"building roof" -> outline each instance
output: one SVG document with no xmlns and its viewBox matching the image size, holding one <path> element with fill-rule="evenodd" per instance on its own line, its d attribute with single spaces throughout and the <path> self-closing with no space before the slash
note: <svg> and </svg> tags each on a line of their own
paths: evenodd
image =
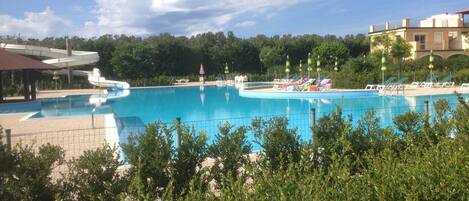
<svg viewBox="0 0 469 201">
<path fill-rule="evenodd" d="M 462 10 L 455 13 L 462 14 L 469 14 L 469 9 L 464 9 L 466 10 Z"/>
<path fill-rule="evenodd" d="M 40 61 L 36 60 L 20 55 L 12 53 L 2 49 L 0 49 L 0 70 L 40 70 L 57 69 L 57 67 L 44 63 Z"/>
</svg>

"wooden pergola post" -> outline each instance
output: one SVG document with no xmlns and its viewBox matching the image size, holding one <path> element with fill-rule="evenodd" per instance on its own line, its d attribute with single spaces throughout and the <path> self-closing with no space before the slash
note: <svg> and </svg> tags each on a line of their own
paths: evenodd
<svg viewBox="0 0 469 201">
<path fill-rule="evenodd" d="M 30 80 L 30 85 L 31 100 L 36 100 L 36 80 L 37 72 L 33 70 L 30 70 L 30 76 L 29 74 Z"/>
<path fill-rule="evenodd" d="M 3 102 L 4 98 L 3 93 L 3 83 L 2 76 L 3 72 L 2 74 L 3 71 L 0 71 L 0 103 Z"/>
<path fill-rule="evenodd" d="M 30 85 L 29 80 L 30 82 L 29 77 L 29 71 L 27 70 L 23 70 L 23 92 L 25 99 L 26 100 L 30 100 L 30 91 L 29 89 Z"/>
</svg>

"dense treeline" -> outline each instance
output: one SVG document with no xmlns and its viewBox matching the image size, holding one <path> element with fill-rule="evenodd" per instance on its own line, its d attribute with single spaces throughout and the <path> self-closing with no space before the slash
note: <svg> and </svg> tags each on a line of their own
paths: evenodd
<svg viewBox="0 0 469 201">
<path fill-rule="evenodd" d="M 171 85 L 177 79 L 183 77 L 196 82 L 200 63 L 203 63 L 209 80 L 214 80 L 224 72 L 224 68 L 227 64 L 231 73 L 237 74 L 242 73 L 247 74 L 251 81 L 270 81 L 274 78 L 280 78 L 285 76 L 285 62 L 288 54 L 291 65 L 291 74 L 300 74 L 305 76 L 307 72 L 308 53 L 311 53 L 311 67 L 310 76 L 317 77 L 317 61 L 320 60 L 321 76 L 333 79 L 333 86 L 337 88 L 364 88 L 368 83 L 381 83 L 381 55 L 387 56 L 385 76 L 401 76 L 408 77 L 410 81 L 426 81 L 429 77 L 429 61 L 428 56 L 418 60 L 405 60 L 410 54 L 410 46 L 403 40 L 392 41 L 383 37 L 375 42 L 384 47 L 383 51 L 369 52 L 370 43 L 368 37 L 362 34 L 339 37 L 332 35 L 321 36 L 317 35 L 300 35 L 296 36 L 288 35 L 270 37 L 263 35 L 247 38 L 236 37 L 231 31 L 226 33 L 220 32 L 215 33 L 209 32 L 190 37 L 161 34 L 156 36 L 140 37 L 121 35 L 104 35 L 99 37 L 89 38 L 71 37 L 72 48 L 78 50 L 98 51 L 100 59 L 96 66 L 100 68 L 104 75 L 109 78 L 128 81 L 133 86 Z M 456 83 L 469 82 L 469 56 L 459 55 L 444 59 L 436 56 L 433 71 L 440 79 L 451 73 Z M 65 38 L 23 39 L 17 39 L 10 37 L 2 37 L 2 41 L 59 48 L 65 48 Z M 13 95 L 20 94 L 22 89 L 20 80 L 21 75 L 7 77 L 4 72 L 4 83 L 6 94 Z M 91 87 L 86 80 L 78 78 L 71 85 L 67 84 L 65 76 L 59 81 L 58 88 L 82 88 Z M 38 84 L 39 89 L 55 89 L 55 84 L 49 75 L 43 75 Z M 302 72 L 298 71 L 300 60 L 303 64 Z M 92 66 L 86 66 L 81 68 L 90 70 Z M 337 61 L 337 71 L 334 69 Z"/>
<path fill-rule="evenodd" d="M 72 37 L 71 42 L 73 49 L 95 51 L 99 52 L 100 60 L 97 65 L 105 75 L 109 77 L 134 79 L 141 78 L 151 78 L 161 75 L 170 75 L 174 76 L 181 75 L 197 74 L 199 65 L 203 63 L 208 74 L 221 74 L 227 63 L 232 72 L 255 73 L 265 73 L 270 68 L 285 64 L 286 55 L 290 56 L 292 64 L 296 66 L 300 59 L 306 64 L 308 53 L 322 44 L 327 43 L 339 44 L 345 47 L 346 54 L 339 55 L 342 62 L 351 57 L 355 57 L 366 54 L 369 50 L 369 43 L 367 37 L 361 34 L 342 37 L 330 35 L 323 36 L 315 35 L 303 35 L 297 36 L 287 35 L 270 37 L 263 35 L 244 39 L 237 37 L 231 32 L 224 33 L 220 32 L 215 33 L 209 32 L 190 37 L 181 36 L 177 37 L 169 34 L 163 34 L 143 38 L 123 35 L 105 35 L 95 38 L 86 38 Z M 35 39 L 17 39 L 4 37 L 4 41 L 12 41 L 23 44 L 38 45 L 56 48 L 65 48 L 65 38 L 45 38 L 41 40 Z M 322 52 L 322 57 L 331 52 Z"/>
<path fill-rule="evenodd" d="M 63 162 L 63 152 L 59 146 L 46 145 L 36 150 L 30 147 L 18 146 L 10 150 L 0 143 L 0 197 L 11 200 L 293 200 L 466 200 L 469 193 L 469 104 L 460 96 L 458 105 L 452 109 L 445 100 L 436 101 L 434 117 L 412 111 L 394 118 L 394 127 L 381 128 L 375 112 L 371 111 L 354 126 L 343 116 L 340 109 L 320 119 L 317 126 L 313 128 L 314 138 L 313 143 L 300 141 L 296 129 L 289 129 L 287 118 L 274 118 L 269 120 L 255 119 L 249 127 L 234 127 L 228 124 L 221 125 L 215 140 L 210 146 L 204 132 L 197 133 L 187 125 L 168 125 L 158 122 L 148 125 L 144 133 L 131 136 L 127 144 L 121 145 L 129 166 L 123 169 L 115 148 L 107 147 L 85 152 L 81 157 L 67 162 L 68 171 L 56 180 L 50 180 L 52 169 Z M 251 143 L 247 139 L 248 130 L 255 136 L 255 141 L 263 150 L 253 159 Z M 176 134 L 180 141 L 174 142 Z M 213 158 L 206 161 L 206 157 Z"/>
</svg>

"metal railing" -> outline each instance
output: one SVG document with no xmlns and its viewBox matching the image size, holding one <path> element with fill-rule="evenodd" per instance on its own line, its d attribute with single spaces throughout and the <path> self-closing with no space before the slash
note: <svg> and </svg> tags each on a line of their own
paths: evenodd
<svg viewBox="0 0 469 201">
<path fill-rule="evenodd" d="M 406 26 L 403 25 L 403 21 L 402 20 L 398 20 L 388 21 L 388 31 L 389 30 L 407 27 L 411 27 L 413 28 L 425 26 L 431 26 L 431 24 L 422 25 L 422 21 L 426 20 L 428 19 L 407 19 L 410 21 L 408 21 Z M 376 24 L 378 25 L 373 25 L 375 30 L 374 31 L 376 32 L 383 31 L 387 30 L 386 28 L 386 24 Z M 437 22 L 436 26 L 441 27 L 455 27 L 455 25 L 451 26 L 450 26 L 448 22 L 444 22 L 438 21 L 440 22 Z M 469 27 L 469 23 L 463 23 L 462 27 Z"/>
<path fill-rule="evenodd" d="M 105 144 L 119 145 L 127 142 L 128 137 L 133 134 L 144 132 L 144 127 L 133 125 L 124 125 L 121 129 L 114 127 L 107 127 L 52 131 L 44 131 L 32 133 L 15 133 L 15 130 L 5 129 L 3 135 L 3 142 L 11 146 L 18 144 L 27 145 L 32 145 L 36 147 L 46 144 L 60 145 L 64 150 L 68 159 L 80 156 L 84 151 L 95 149 L 101 147 Z M 259 116 L 249 116 L 233 118 L 200 120 L 196 121 L 186 121 L 183 119 L 179 122 L 192 128 L 197 132 L 203 132 L 207 133 L 208 143 L 212 142 L 219 131 L 220 126 L 227 122 L 236 127 L 242 126 L 249 127 L 252 125 L 252 120 L 256 118 L 261 118 L 265 120 L 275 117 L 286 117 L 289 121 L 288 128 L 295 129 L 302 140 L 307 141 L 312 140 L 313 133 L 311 128 L 316 126 L 320 119 L 325 116 L 336 110 L 337 107 L 314 107 L 303 113 L 265 115 Z M 378 107 L 369 107 L 365 105 L 351 109 L 342 110 L 342 116 L 351 122 L 352 126 L 357 126 L 359 121 L 365 117 L 371 110 L 375 111 L 376 116 L 379 120 L 380 126 L 385 127 L 393 126 L 393 120 L 398 116 L 410 111 L 414 111 L 420 113 L 427 113 L 433 116 L 433 105 L 427 101 L 422 104 L 418 104 L 395 107 L 386 107 L 385 105 Z M 253 142 L 254 138 L 253 134 L 248 132 L 248 140 Z M 454 108 L 459 102 L 453 101 L 448 104 Z M 254 149 L 261 149 L 252 143 Z M 164 122 L 171 125 L 175 122 Z"/>
</svg>

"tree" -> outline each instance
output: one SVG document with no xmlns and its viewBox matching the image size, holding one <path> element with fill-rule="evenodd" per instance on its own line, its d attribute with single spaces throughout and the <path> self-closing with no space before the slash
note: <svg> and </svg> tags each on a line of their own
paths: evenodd
<svg viewBox="0 0 469 201">
<path fill-rule="evenodd" d="M 370 49 L 369 41 L 366 35 L 362 34 L 358 34 L 356 35 L 346 35 L 343 40 L 345 42 L 344 43 L 350 51 L 350 56 L 353 57 L 358 57 L 364 55 L 368 53 Z"/>
<path fill-rule="evenodd" d="M 385 52 L 385 54 L 389 54 L 391 50 L 393 42 L 392 41 L 392 40 L 388 34 L 381 34 L 383 35 L 379 35 L 372 38 L 372 45 L 376 48 L 380 49 L 383 52 Z"/>
<path fill-rule="evenodd" d="M 264 67 L 268 69 L 278 65 L 282 65 L 283 61 L 284 62 L 286 55 L 284 54 L 284 50 L 283 50 L 279 47 L 275 47 L 265 46 L 267 47 L 262 47 L 262 48 L 259 55 L 260 60 L 264 66 Z"/>
<path fill-rule="evenodd" d="M 408 43 L 401 37 L 397 36 L 396 39 L 392 45 L 391 50 L 391 56 L 397 59 L 399 68 L 398 75 L 398 79 L 400 79 L 400 76 L 402 68 L 402 60 L 410 56 L 411 56 L 411 50 L 412 46 Z"/>
<path fill-rule="evenodd" d="M 156 68 L 156 66 L 159 66 L 158 59 L 155 55 L 155 48 L 153 48 L 148 45 L 141 43 L 136 43 L 132 44 L 126 44 L 118 46 L 114 52 L 112 58 L 111 62 L 117 75 L 121 78 L 128 78 L 132 79 L 143 78 L 151 78 L 160 73 Z"/>
<path fill-rule="evenodd" d="M 111 35 L 104 35 L 100 37 L 95 41 L 94 42 L 94 47 L 95 49 L 98 53 L 100 58 L 98 62 L 97 61 L 97 66 L 101 71 L 102 74 L 107 77 L 111 77 L 115 76 L 115 74 L 112 63 L 111 64 L 112 55 L 116 48 L 115 47 L 114 41 Z"/>
<path fill-rule="evenodd" d="M 331 41 L 327 41 L 322 43 L 319 47 L 313 49 L 313 53 L 314 57 L 313 59 L 316 59 L 319 55 L 319 59 L 320 59 L 322 64 L 329 65 L 331 66 L 334 65 L 335 59 L 336 57 L 340 63 L 344 63 L 348 59 L 350 55 L 350 51 L 345 45 L 343 42 L 334 41 L 330 42 Z"/>
</svg>

